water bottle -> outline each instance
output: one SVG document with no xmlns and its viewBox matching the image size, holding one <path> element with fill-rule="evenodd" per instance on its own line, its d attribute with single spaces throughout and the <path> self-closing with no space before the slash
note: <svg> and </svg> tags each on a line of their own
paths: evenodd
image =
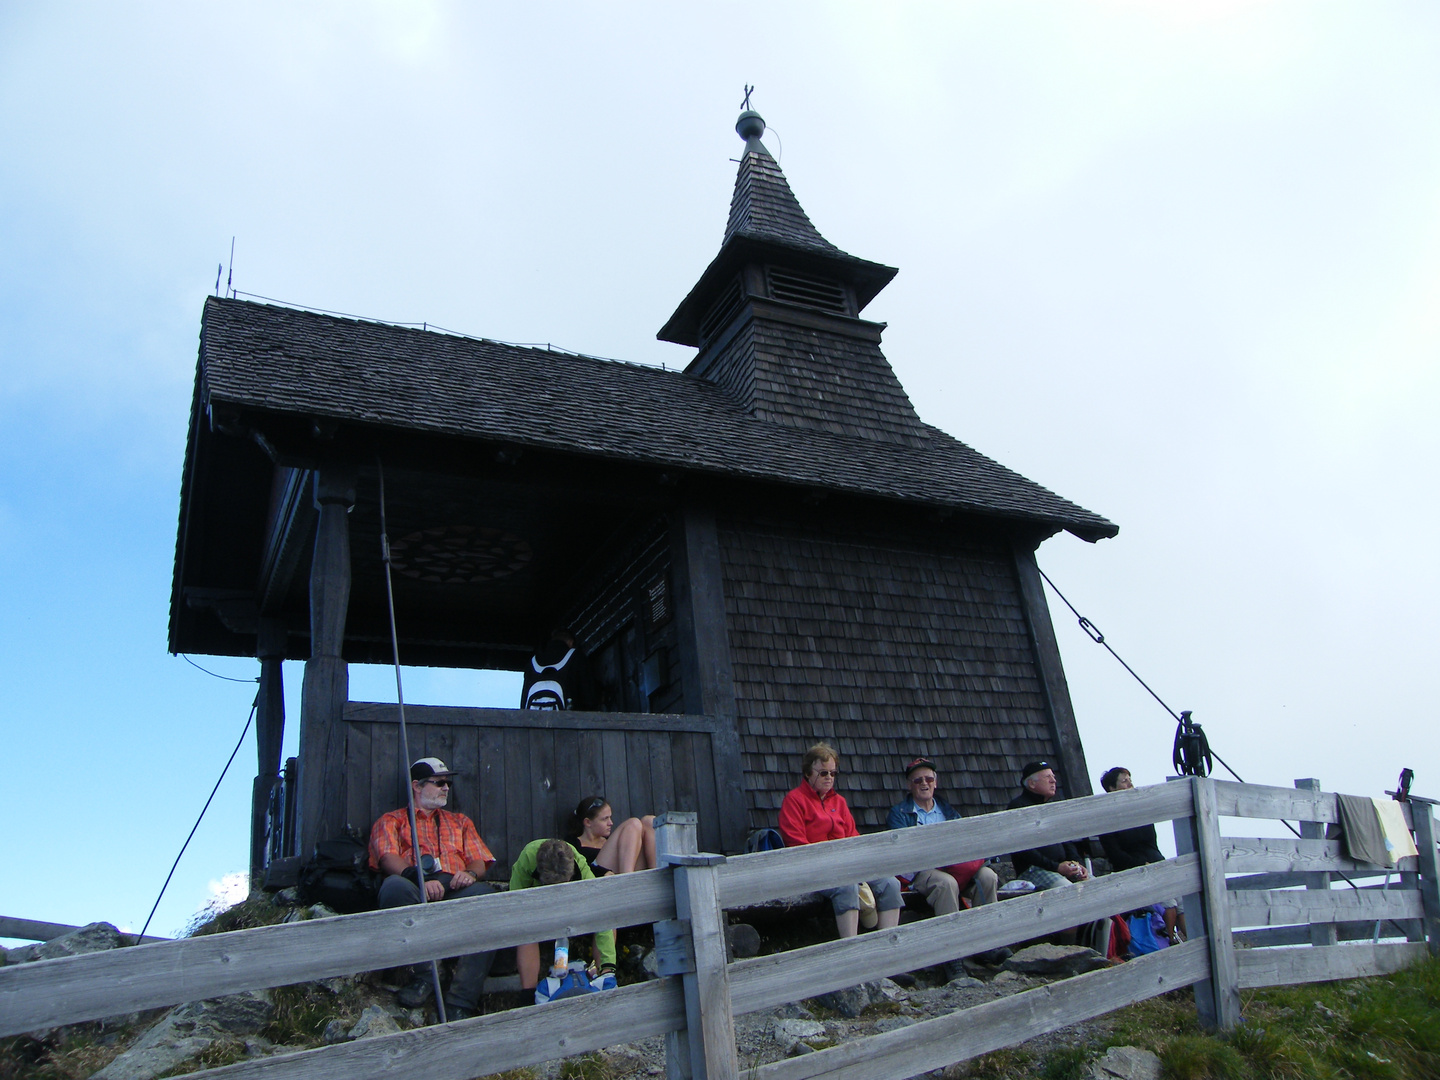
<svg viewBox="0 0 1440 1080">
<path fill-rule="evenodd" d="M 551 976 L 555 978 L 563 978 L 567 972 L 569 957 L 569 948 L 568 937 L 560 937 L 555 940 Z"/>
</svg>

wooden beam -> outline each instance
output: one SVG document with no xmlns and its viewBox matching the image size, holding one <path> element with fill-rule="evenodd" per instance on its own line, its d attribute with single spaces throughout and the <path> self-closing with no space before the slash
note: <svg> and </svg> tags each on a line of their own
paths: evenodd
<svg viewBox="0 0 1440 1080">
<path fill-rule="evenodd" d="M 1045 698 L 1064 791 L 1067 797 L 1087 796 L 1093 793 L 1087 765 L 1035 554 L 1034 548 L 1018 540 L 1013 540 L 1012 549 L 1021 599 L 1030 633 L 1032 647 Z"/>
<path fill-rule="evenodd" d="M 1432 807 L 1428 804 L 1416 803 L 1411 805 L 1416 846 L 1419 850 L 1418 865 L 1418 884 L 1423 903 L 1425 935 L 1429 943 L 1429 948 L 1431 956 L 1440 956 L 1440 851 L 1437 847 L 1437 838 Z"/>
<path fill-rule="evenodd" d="M 276 614 L 282 606 L 296 572 L 304 557 L 315 527 L 316 509 L 312 493 L 313 475 L 310 471 L 279 466 L 276 471 L 265 530 L 256 589 L 261 616 Z"/>
<path fill-rule="evenodd" d="M 674 894 L 667 873 L 648 871 L 535 889 L 244 930 L 0 968 L 0 1035 L 214 997 L 249 989 L 282 985 L 494 949 L 531 941 L 674 918 Z"/>
<path fill-rule="evenodd" d="M 1272 926 L 1234 931 L 1231 936 L 1241 947 L 1242 952 L 1247 948 L 1254 949 L 1277 946 L 1309 945 L 1310 941 L 1310 923 L 1286 926 Z M 1374 941 L 1375 921 L 1366 921 L 1340 922 L 1336 924 L 1338 941 Z M 1403 936 L 1410 940 L 1409 935 L 1413 928 L 1421 924 L 1416 920 L 1402 920 L 1398 924 L 1387 922 L 1381 924 L 1381 940 L 1392 939 Z"/>
<path fill-rule="evenodd" d="M 726 853 L 742 852 L 749 829 L 738 728 L 737 709 L 724 596 L 723 571 L 715 517 L 712 509 L 690 506 L 671 518 L 671 559 L 675 588 L 678 640 L 686 712 L 718 718 L 713 733 L 713 765 L 719 805 L 721 845 Z"/>
<path fill-rule="evenodd" d="M 959 912 L 904 925 L 889 930 L 735 962 L 730 967 L 731 996 L 736 1013 L 748 1013 L 850 986 L 862 981 L 931 965 L 941 958 L 965 956 L 1056 932 L 1122 911 L 1130 910 L 1200 888 L 1199 857 L 1191 855 Z"/>
<path fill-rule="evenodd" d="M 1247 949 L 1238 951 L 1237 958 L 1240 986 L 1245 989 L 1363 977 L 1390 973 L 1406 967 L 1427 955 L 1427 947 L 1422 943 L 1397 942 L 1389 944 L 1359 944 L 1314 948 Z"/>
<path fill-rule="evenodd" d="M 1337 944 L 1336 928 L 1328 921 L 1312 920 L 1311 944 L 1321 947 Z M 1329 891 L 1331 882 L 1331 874 L 1325 870 L 1306 873 L 1306 889 L 1317 891 Z M 1299 824 L 1301 837 L 1307 839 L 1325 839 L 1325 823 L 1310 819 L 1302 819 Z M 1319 794 L 1322 790 L 1319 778 L 1301 778 L 1294 781 L 1295 789 Z"/>
<path fill-rule="evenodd" d="M 1333 923 L 1358 920 L 1398 920 L 1420 918 L 1423 913 L 1422 899 L 1416 890 L 1355 890 L 1344 888 L 1324 891 L 1243 892 L 1232 894 L 1229 901 L 1232 925 L 1248 927 L 1289 925 L 1307 923 L 1313 926 L 1330 925 L 1329 945 L 1335 943 Z"/>
<path fill-rule="evenodd" d="M 314 497 L 319 513 L 310 579 L 311 659 L 306 662 L 302 692 L 300 732 L 297 854 L 308 857 L 318 840 L 338 835 L 344 824 L 345 790 L 345 730 L 342 720 L 344 704 L 348 701 L 348 667 L 342 656 L 345 622 L 348 613 L 351 573 L 348 514 L 355 501 L 355 475 L 353 470 L 327 470 L 315 474 Z"/>
<path fill-rule="evenodd" d="M 312 1050 L 255 1059 L 190 1075 L 195 1080 L 354 1080 L 422 1077 L 426 1080 L 469 1080 L 479 1073 L 497 1073 L 589 1052 L 619 1042 L 628 1042 L 665 1033 L 683 1022 L 683 1000 L 677 980 L 665 979 L 442 1025 L 436 1025 Z"/>
<path fill-rule="evenodd" d="M 77 926 L 11 917 L 0 916 L 0 938 L 9 938 L 42 942 L 46 942 L 83 928 Z M 141 940 L 145 942 L 161 942 L 171 939 L 148 935 Z M 129 934 L 121 935 L 133 944 L 136 936 Z"/>
<path fill-rule="evenodd" d="M 417 726 L 443 726 L 591 731 L 602 730 L 660 732 L 691 732 L 712 733 L 723 726 L 723 721 L 712 715 L 570 711 L 548 711 L 490 708 L 413 705 L 406 703 L 407 724 Z M 350 702 L 344 707 L 343 717 L 346 722 L 398 724 L 398 707 L 393 703 Z"/>
<path fill-rule="evenodd" d="M 1389 868 L 1354 861 L 1344 856 L 1341 840 L 1227 837 L 1224 846 L 1225 870 L 1231 873 L 1278 871 L 1309 872 L 1321 870 L 1346 873 L 1351 876 L 1372 876 L 1400 870 L 1413 872 L 1417 869 L 1415 856 L 1399 860 L 1397 867 Z"/>
<path fill-rule="evenodd" d="M 260 683 L 256 703 L 257 774 L 252 789 L 250 876 L 252 889 L 258 889 L 263 880 L 268 850 L 267 819 L 272 790 L 278 781 L 281 765 L 285 716 L 283 684 L 283 662 L 286 650 L 287 630 L 283 621 L 262 616 L 259 621 L 256 653 L 261 665 Z"/>
<path fill-rule="evenodd" d="M 1202 886 L 1201 905 L 1203 906 L 1210 963 L 1209 984 L 1214 1003 L 1214 1024 L 1220 1031 L 1229 1031 L 1241 1022 L 1241 1008 L 1229 909 L 1229 894 L 1226 886 L 1222 838 L 1220 834 L 1214 784 L 1209 778 L 1193 777 L 1191 781 L 1194 791 L 1194 816 L 1191 820 L 1201 865 Z"/>
<path fill-rule="evenodd" d="M 909 1026 L 823 1050 L 757 1067 L 747 1073 L 748 1080 L 891 1080 L 896 1077 L 915 1076 L 1027 1040 L 1196 982 L 1206 971 L 1204 942 L 1192 941 L 1147 955 L 1128 963 L 1068 979 Z"/>
<path fill-rule="evenodd" d="M 903 829 L 730 858 L 720 870 L 721 903 L 727 908 L 741 907 L 773 898 L 868 879 L 881 874 L 907 873 L 936 864 L 939 851 L 951 862 L 966 861 L 1188 816 L 1193 808 L 1189 784 L 1163 784 L 1095 796 L 1059 801 L 926 826 L 922 829 Z"/>
</svg>

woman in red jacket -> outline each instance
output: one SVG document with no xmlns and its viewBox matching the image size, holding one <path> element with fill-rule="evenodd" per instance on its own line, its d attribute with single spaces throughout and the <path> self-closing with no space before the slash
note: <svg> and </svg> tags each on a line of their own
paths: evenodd
<svg viewBox="0 0 1440 1080">
<path fill-rule="evenodd" d="M 779 814 L 779 829 L 787 846 L 797 846 L 860 835 L 844 798 L 834 790 L 838 769 L 838 756 L 833 747 L 818 742 L 808 750 L 802 761 L 802 782 L 785 796 Z M 840 937 L 857 935 L 859 916 L 858 884 L 816 891 L 830 899 Z M 896 878 L 887 876 L 867 881 L 875 897 L 879 929 L 897 926 L 902 903 L 900 885 Z"/>
</svg>

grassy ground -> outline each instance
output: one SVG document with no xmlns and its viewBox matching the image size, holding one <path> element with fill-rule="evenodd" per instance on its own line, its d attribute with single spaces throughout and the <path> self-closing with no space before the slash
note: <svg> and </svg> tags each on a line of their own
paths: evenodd
<svg viewBox="0 0 1440 1080">
<path fill-rule="evenodd" d="M 1093 1061 L 1110 1046 L 1131 1045 L 1153 1050 L 1162 1060 L 1165 1080 L 1435 1080 L 1440 1077 L 1440 960 L 1432 959 L 1389 977 L 1244 992 L 1242 998 L 1245 1023 L 1229 1036 L 1207 1035 L 1199 1030 L 1189 990 L 1163 995 L 1108 1016 L 1108 1034 L 1094 1044 L 1038 1056 L 1022 1047 L 990 1054 L 949 1071 L 954 1075 L 1003 1080 L 1084 1080 Z"/>
</svg>

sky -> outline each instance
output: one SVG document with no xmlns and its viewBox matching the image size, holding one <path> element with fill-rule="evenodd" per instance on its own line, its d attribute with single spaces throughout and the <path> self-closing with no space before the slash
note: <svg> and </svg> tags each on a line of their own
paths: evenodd
<svg viewBox="0 0 1440 1080">
<path fill-rule="evenodd" d="M 224 682 L 165 652 L 178 494 L 202 303 L 223 264 L 236 290 L 308 306 L 674 367 L 692 354 L 654 336 L 719 247 L 741 144 L 732 129 L 745 85 L 770 126 L 765 140 L 818 229 L 842 249 L 901 269 L 864 315 L 887 324 L 883 349 L 925 420 L 1121 526 L 1119 537 L 1092 545 L 1062 534 L 1040 547 L 1040 566 L 1168 704 L 1193 711 L 1222 757 L 1248 781 L 1284 785 L 1314 775 L 1329 789 L 1377 796 L 1412 766 L 1418 793 L 1440 796 L 1440 737 L 1430 716 L 1440 591 L 1435 554 L 1440 436 L 1440 9 L 1421 3 L 1134 2 L 809 4 L 99 3 L 18 0 L 0 6 L 0 643 L 3 810 L 17 848 L 0 868 L 0 915 L 138 929 L 245 724 L 258 665 L 245 659 L 194 657 Z M 1051 595 L 1052 613 L 1092 774 L 1122 763 L 1144 784 L 1167 776 L 1174 723 Z M 154 918 L 151 933 L 175 934 L 245 868 L 254 734 L 247 733 Z M 407 701 L 510 705 L 519 693 L 512 674 L 409 671 Z M 393 701 L 392 672 L 355 670 L 352 696 Z M 300 668 L 286 669 L 293 754 Z"/>
</svg>

